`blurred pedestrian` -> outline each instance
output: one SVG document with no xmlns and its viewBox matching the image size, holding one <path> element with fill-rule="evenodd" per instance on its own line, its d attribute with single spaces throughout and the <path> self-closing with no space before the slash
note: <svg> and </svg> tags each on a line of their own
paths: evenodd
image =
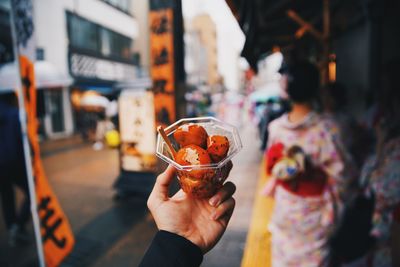
<svg viewBox="0 0 400 267">
<path fill-rule="evenodd" d="M 399 254 L 400 248 L 400 108 L 400 93 L 398 79 L 398 75 L 400 71 L 400 62 L 396 61 L 388 64 L 384 69 L 382 90 L 380 90 L 379 103 L 379 107 L 381 116 L 377 128 L 377 145 L 376 154 L 367 160 L 363 168 L 361 178 L 361 182 L 367 185 L 367 193 L 375 195 L 375 206 L 373 214 L 371 234 L 375 241 L 372 251 L 365 256 L 363 261 L 359 260 L 360 264 L 350 266 L 363 266 L 368 262 L 370 267 L 383 267 L 400 266 L 400 258 Z"/>
<path fill-rule="evenodd" d="M 260 126 L 261 132 L 260 131 L 261 139 L 261 150 L 263 151 L 266 149 L 268 141 L 269 134 L 268 127 L 270 123 L 274 120 L 278 118 L 290 110 L 290 106 L 285 99 L 280 98 L 275 100 L 270 98 L 267 102 L 266 106 L 267 106 L 264 112 L 264 114 L 260 122 Z"/>
<path fill-rule="evenodd" d="M 84 140 L 88 140 L 95 141 L 94 146 L 96 150 L 102 149 L 103 145 L 102 142 L 98 142 L 100 134 L 97 133 L 105 128 L 101 126 L 99 128 L 99 122 L 104 121 L 106 114 L 106 108 L 110 105 L 110 101 L 106 97 L 95 91 L 91 90 L 81 93 L 77 93 L 76 100 L 74 105 L 78 107 L 77 111 L 77 119 L 78 127 Z"/>
<path fill-rule="evenodd" d="M 170 185 L 176 174 L 176 170 L 173 166 L 169 166 L 163 174 L 159 175 L 147 203 L 159 230 L 142 260 L 139 267 L 156 267 L 160 266 L 169 267 L 199 267 L 203 259 L 203 255 L 213 248 L 221 238 L 227 227 L 235 206 L 235 201 L 232 196 L 236 189 L 235 185 L 230 182 L 225 183 L 223 187 L 210 199 L 196 199 L 188 196 L 181 190 L 171 197 L 168 194 Z"/>
<path fill-rule="evenodd" d="M 77 131 L 80 133 L 82 140 L 87 141 L 89 140 L 89 126 L 86 119 L 86 112 L 82 106 L 81 105 L 81 101 L 83 94 L 79 89 L 74 88 L 71 92 L 71 100 L 72 106 L 74 113 Z"/>
<path fill-rule="evenodd" d="M 285 73 L 287 84 L 287 93 L 292 103 L 292 110 L 270 123 L 267 156 L 267 170 L 271 177 L 264 190 L 264 194 L 275 197 L 275 206 L 269 226 L 272 236 L 271 242 L 272 248 L 272 266 L 276 267 L 289 266 L 325 266 L 328 256 L 328 248 L 326 244 L 334 219 L 335 201 L 338 189 L 343 186 L 348 178 L 346 172 L 346 162 L 343 156 L 346 152 L 341 150 L 343 145 L 336 146 L 340 140 L 335 140 L 330 131 L 331 126 L 318 114 L 314 110 L 314 104 L 319 96 L 320 75 L 318 69 L 311 63 L 303 61 L 287 66 Z"/>
<path fill-rule="evenodd" d="M 333 135 L 338 134 L 350 156 L 352 157 L 352 161 L 357 164 L 357 168 L 359 169 L 366 159 L 367 156 L 372 152 L 370 144 L 372 143 L 372 134 L 369 133 L 368 130 L 360 125 L 347 108 L 347 89 L 343 84 L 336 82 L 330 83 L 324 88 L 322 96 L 322 101 L 325 118 L 334 122 L 337 127 L 337 132 L 333 131 Z"/>
<path fill-rule="evenodd" d="M 16 103 L 16 96 L 12 93 L 0 95 L 0 189 L 1 199 L 5 223 L 9 234 L 9 244 L 13 246 L 20 241 L 25 241 L 27 238 L 25 227 L 30 218 L 30 207 L 29 190 L 27 180 L 26 170 L 22 140 L 22 136 L 19 118 L 19 112 Z M 14 185 L 18 186 L 24 194 L 24 199 L 20 209 L 17 210 L 15 196 Z"/>
</svg>

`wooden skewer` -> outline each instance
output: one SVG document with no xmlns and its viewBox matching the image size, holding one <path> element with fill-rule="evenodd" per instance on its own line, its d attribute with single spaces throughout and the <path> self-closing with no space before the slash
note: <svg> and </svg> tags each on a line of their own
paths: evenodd
<svg viewBox="0 0 400 267">
<path fill-rule="evenodd" d="M 177 151 L 176 153 L 176 151 L 172 145 L 164 130 L 162 126 L 158 126 L 157 129 L 157 130 L 161 136 L 164 140 L 171 152 L 174 159 L 175 159 Z"/>
</svg>

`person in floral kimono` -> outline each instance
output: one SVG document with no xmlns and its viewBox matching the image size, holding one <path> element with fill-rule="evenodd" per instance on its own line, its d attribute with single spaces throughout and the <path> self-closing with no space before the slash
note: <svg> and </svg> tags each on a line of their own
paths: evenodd
<svg viewBox="0 0 400 267">
<path fill-rule="evenodd" d="M 308 62 L 300 62 L 287 67 L 287 93 L 292 103 L 292 110 L 271 123 L 269 127 L 270 135 L 266 154 L 267 166 L 267 171 L 271 178 L 264 189 L 264 194 L 275 198 L 275 206 L 269 226 L 272 237 L 271 241 L 272 249 L 272 267 L 289 267 L 291 266 L 314 267 L 326 265 L 329 252 L 326 244 L 333 223 L 335 202 L 340 191 L 344 191 L 349 178 L 345 176 L 346 166 L 344 156 L 347 152 L 339 150 L 344 147 L 338 144 L 339 140 L 332 135 L 333 122 L 324 120 L 313 108 L 313 104 L 318 97 L 319 85 L 319 73 L 316 67 Z"/>
<path fill-rule="evenodd" d="M 400 61 L 393 61 L 386 66 L 383 78 L 383 85 L 380 94 L 379 104 L 381 116 L 376 127 L 378 139 L 376 153 L 367 160 L 363 167 L 361 175 L 361 183 L 367 187 L 367 193 L 371 193 L 375 195 L 375 206 L 373 214 L 371 234 L 375 241 L 373 249 L 362 259 L 357 261 L 358 265 L 354 264 L 348 266 L 367 267 L 385 267 L 400 266 L 400 108 L 400 92 L 398 84 L 398 77 L 400 70 Z"/>
</svg>

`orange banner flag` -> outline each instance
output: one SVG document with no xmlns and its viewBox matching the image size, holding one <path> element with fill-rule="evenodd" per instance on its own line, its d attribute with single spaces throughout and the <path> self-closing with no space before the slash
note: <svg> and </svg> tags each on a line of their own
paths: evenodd
<svg viewBox="0 0 400 267">
<path fill-rule="evenodd" d="M 27 130 L 32 156 L 32 166 L 35 183 L 37 210 L 40 222 L 40 228 L 44 253 L 46 265 L 49 267 L 58 266 L 62 261 L 72 250 L 75 240 L 69 223 L 57 199 L 48 182 L 43 166 L 40 154 L 40 149 L 37 132 L 38 127 L 36 115 L 36 94 L 33 63 L 26 56 L 20 56 L 19 59 L 21 79 L 22 83 L 24 100 L 27 117 Z"/>
<path fill-rule="evenodd" d="M 12 0 L 10 17 L 13 39 L 14 53 L 15 57 L 18 62 L 21 81 L 21 85 L 17 88 L 20 106 L 20 116 L 27 170 L 29 188 L 32 205 L 32 212 L 39 262 L 40 266 L 54 267 L 59 265 L 62 261 L 71 251 L 74 245 L 75 240 L 69 223 L 58 201 L 47 180 L 41 159 L 39 141 L 37 132 L 38 128 L 36 113 L 37 106 L 34 69 L 33 61 L 35 57 L 35 50 L 33 16 L 33 5 L 31 0 Z"/>
</svg>

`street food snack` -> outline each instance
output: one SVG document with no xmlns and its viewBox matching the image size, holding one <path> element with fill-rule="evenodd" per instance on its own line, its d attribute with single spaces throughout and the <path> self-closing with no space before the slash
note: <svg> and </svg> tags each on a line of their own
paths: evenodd
<svg viewBox="0 0 400 267">
<path fill-rule="evenodd" d="M 196 198 L 208 198 L 212 196 L 220 189 L 227 178 L 232 168 L 232 157 L 238 153 L 242 147 L 239 136 L 235 127 L 210 117 L 204 117 L 202 118 L 194 118 L 182 119 L 164 129 L 159 127 L 159 134 L 157 144 L 157 156 L 175 167 L 177 171 L 177 177 L 183 191 L 189 195 Z"/>
<path fill-rule="evenodd" d="M 195 144 L 184 145 L 175 155 L 175 162 L 183 166 L 195 166 L 192 170 L 186 170 L 178 171 L 179 182 L 183 190 L 190 195 L 200 198 L 210 197 L 221 187 L 224 180 L 228 177 L 230 169 L 232 168 L 232 162 L 219 170 L 201 167 L 216 163 L 223 159 L 227 154 L 229 146 L 229 140 L 224 136 L 214 136 L 209 140 L 206 138 L 207 147 L 210 148 L 211 154 L 210 152 Z M 198 137 L 200 131 L 197 129 L 205 129 L 202 127 L 192 127 L 196 125 L 190 125 L 192 131 L 181 131 L 186 128 L 184 126 L 177 129 L 181 132 L 179 133 L 185 132 L 186 134 L 185 138 L 186 142 L 180 142 L 184 139 L 176 140 L 179 144 L 188 142 L 187 140 L 193 140 L 198 143 L 194 137 Z M 205 131 L 205 135 L 201 133 L 200 137 L 208 136 Z M 182 137 L 181 133 L 173 136 Z M 199 168 L 195 169 L 197 165 Z"/>
<path fill-rule="evenodd" d="M 202 176 L 192 175 L 194 171 L 177 170 L 178 176 L 179 182 L 183 191 L 189 195 L 198 198 L 208 198 L 212 196 L 222 187 L 223 183 L 227 178 L 233 166 L 231 161 L 227 161 L 229 162 L 220 168 L 212 169 L 202 169 Z"/>
<path fill-rule="evenodd" d="M 207 138 L 207 151 L 213 161 L 213 162 L 217 163 L 224 159 L 227 155 L 229 148 L 229 141 L 227 137 L 226 136 L 218 135 L 212 135 Z"/>
<path fill-rule="evenodd" d="M 207 137 L 208 136 L 206 131 L 202 126 L 191 123 L 188 124 L 185 124 L 179 127 L 174 133 L 174 138 L 178 144 L 182 147 L 189 145 L 196 145 L 206 149 Z"/>
<path fill-rule="evenodd" d="M 179 164 L 185 166 L 195 166 L 208 165 L 212 163 L 209 155 L 206 150 L 196 145 L 187 145 L 178 151 L 175 157 L 175 161 Z M 196 179 L 202 179 L 206 175 L 209 170 L 194 169 L 186 173 Z"/>
</svg>

